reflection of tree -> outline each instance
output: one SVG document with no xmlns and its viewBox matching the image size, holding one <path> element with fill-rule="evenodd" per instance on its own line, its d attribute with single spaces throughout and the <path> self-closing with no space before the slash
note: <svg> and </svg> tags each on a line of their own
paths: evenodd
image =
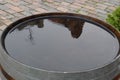
<svg viewBox="0 0 120 80">
<path fill-rule="evenodd" d="M 38 20 L 30 21 L 24 24 L 19 27 L 17 27 L 18 30 L 22 30 L 23 29 L 28 30 L 29 33 L 28 38 L 31 42 L 33 45 L 34 43 L 33 33 L 31 28 L 35 26 L 35 25 L 39 28 L 43 28 L 44 27 L 43 20 L 41 19 Z"/>
<path fill-rule="evenodd" d="M 73 38 L 77 38 L 81 35 L 84 23 L 85 22 L 79 19 L 75 19 L 67 18 L 68 19 L 64 18 L 54 18 L 50 19 L 50 20 L 56 23 L 62 24 L 71 31 L 71 34 Z"/>
<path fill-rule="evenodd" d="M 29 33 L 28 38 L 31 42 L 33 45 L 34 43 L 34 39 L 32 35 L 33 33 L 32 34 L 32 29 L 30 28 L 25 28 L 27 29 Z"/>
<path fill-rule="evenodd" d="M 120 74 L 119 74 L 112 80 L 120 80 Z"/>
<path fill-rule="evenodd" d="M 44 27 L 43 20 L 44 19 L 38 19 L 40 20 L 35 20 L 29 21 L 25 23 L 24 23 L 19 27 L 16 28 L 19 30 L 21 30 L 29 26 L 30 27 L 34 27 L 35 25 L 39 28 L 43 28 Z"/>
<path fill-rule="evenodd" d="M 32 31 L 30 27 L 29 29 L 28 29 L 30 34 L 29 35 L 29 39 L 32 40 L 33 40 Z"/>
<path fill-rule="evenodd" d="M 52 22 L 64 25 L 64 27 L 68 28 L 70 30 L 71 34 L 72 37 L 75 38 L 79 38 L 82 32 L 83 27 L 84 23 L 85 22 L 79 19 L 67 18 L 50 18 L 48 19 L 52 21 Z M 33 44 L 34 41 L 32 29 L 32 27 L 37 26 L 39 28 L 43 28 L 44 27 L 44 23 L 43 19 L 35 19 L 37 20 L 32 20 L 22 24 L 20 27 L 17 27 L 18 30 L 22 30 L 23 29 L 28 30 L 29 34 L 28 38 Z"/>
</svg>

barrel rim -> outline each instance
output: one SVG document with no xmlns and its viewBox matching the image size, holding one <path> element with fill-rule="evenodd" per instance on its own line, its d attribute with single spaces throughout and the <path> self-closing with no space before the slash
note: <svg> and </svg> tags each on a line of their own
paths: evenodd
<svg viewBox="0 0 120 80">
<path fill-rule="evenodd" d="M 117 38 L 119 43 L 119 47 L 120 45 L 120 34 L 118 30 L 114 28 L 109 24 L 103 21 L 96 18 L 95 18 L 85 15 L 73 13 L 65 13 L 61 12 L 63 13 L 59 12 L 53 12 L 49 13 L 45 13 L 33 15 L 22 18 L 14 22 L 9 25 L 7 25 L 9 26 L 5 28 L 2 34 L 0 44 L 1 42 L 1 46 L 4 51 L 5 54 L 7 54 L 7 56 L 11 58 L 16 62 L 19 64 L 23 65 L 30 68 L 42 71 L 53 73 L 70 73 L 68 74 L 74 73 L 78 73 L 89 72 L 98 70 L 107 66 L 113 63 L 120 58 L 120 54 L 119 56 L 120 52 L 120 47 L 119 48 L 118 55 L 115 57 L 116 58 L 103 65 L 98 67 L 82 71 L 67 72 L 57 71 L 53 71 L 42 69 L 36 68 L 25 64 L 18 61 L 12 57 L 8 55 L 5 49 L 4 43 L 4 39 L 9 31 L 10 30 L 16 25 L 20 23 L 22 21 L 26 21 L 30 19 L 32 19 L 43 16 L 48 16 L 46 15 L 51 16 L 59 16 L 57 15 L 62 16 L 60 15 L 68 16 L 79 17 L 80 18 L 87 19 L 92 22 L 94 22 L 101 25 L 105 27 L 111 31 L 113 32 L 111 33 L 115 33 L 114 34 Z"/>
</svg>

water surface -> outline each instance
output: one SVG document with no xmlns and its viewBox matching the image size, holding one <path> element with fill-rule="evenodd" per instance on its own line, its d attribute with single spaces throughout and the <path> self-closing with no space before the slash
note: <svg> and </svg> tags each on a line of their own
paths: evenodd
<svg viewBox="0 0 120 80">
<path fill-rule="evenodd" d="M 79 19 L 63 18 L 50 18 L 48 19 L 38 19 L 31 21 L 26 22 L 22 24 L 18 25 L 8 33 L 5 39 L 5 46 L 7 51 L 10 56 L 19 61 L 27 65 L 34 67 L 51 71 L 69 72 L 82 71 L 87 70 L 95 68 L 102 66 L 107 63 L 108 63 L 115 58 L 118 52 L 119 48 L 118 42 L 116 37 L 114 36 L 109 32 L 99 26 L 87 22 Z"/>
</svg>

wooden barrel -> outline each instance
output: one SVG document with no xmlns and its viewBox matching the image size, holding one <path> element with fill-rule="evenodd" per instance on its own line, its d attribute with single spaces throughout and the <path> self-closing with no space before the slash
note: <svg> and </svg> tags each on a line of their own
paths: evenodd
<svg viewBox="0 0 120 80">
<path fill-rule="evenodd" d="M 82 72 L 83 71 L 73 72 L 75 73 L 67 72 L 63 72 L 49 71 L 32 67 L 19 62 L 11 57 L 12 56 L 9 56 L 5 50 L 4 44 L 3 44 L 5 36 L 6 36 L 8 30 L 12 28 L 19 23 L 20 23 L 26 20 L 33 19 L 40 17 L 44 17 L 49 16 L 49 17 L 62 16 L 75 17 L 83 19 L 85 19 L 90 22 L 92 21 L 96 23 L 96 25 L 101 25 L 105 26 L 105 28 L 109 30 L 116 35 L 117 38 L 120 43 L 120 35 L 118 31 L 108 24 L 100 20 L 87 16 L 78 14 L 68 13 L 43 13 L 45 14 L 40 14 L 27 17 L 26 17 L 15 22 L 8 26 L 4 32 L 3 33 L 1 38 L 0 53 L 0 62 L 1 66 L 0 68 L 3 75 L 6 80 L 118 80 L 118 79 L 120 76 L 118 74 L 120 73 L 119 64 L 120 63 L 119 59 L 120 55 L 116 55 L 118 56 L 112 61 L 110 63 L 98 68 Z M 76 37 L 78 36 L 73 36 Z"/>
</svg>

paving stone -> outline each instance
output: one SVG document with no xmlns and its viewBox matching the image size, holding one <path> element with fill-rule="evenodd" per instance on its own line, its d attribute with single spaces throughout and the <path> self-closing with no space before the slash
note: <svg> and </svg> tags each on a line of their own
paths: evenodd
<svg viewBox="0 0 120 80">
<path fill-rule="evenodd" d="M 107 15 L 105 15 L 101 13 L 100 12 L 97 16 L 101 18 L 99 19 L 106 19 Z"/>
<path fill-rule="evenodd" d="M 37 7 L 33 7 L 32 5 L 31 7 L 23 5 L 23 6 L 20 6 L 21 9 L 22 9 L 23 11 L 29 11 Z M 32 7 L 32 8 L 31 8 Z"/>
<path fill-rule="evenodd" d="M 65 0 L 63 0 L 53 0 L 56 2 L 61 2 Z"/>
<path fill-rule="evenodd" d="M 70 6 L 70 10 L 74 10 L 75 12 L 76 9 L 80 9 L 81 7 L 74 5 L 70 5 L 69 8 Z"/>
<path fill-rule="evenodd" d="M 50 3 L 55 2 L 52 0 L 45 0 Z"/>
<path fill-rule="evenodd" d="M 109 7 L 107 8 L 112 11 L 116 9 L 116 7 L 111 6 Z"/>
<path fill-rule="evenodd" d="M 0 27 L 4 25 L 4 23 L 0 21 Z"/>
<path fill-rule="evenodd" d="M 78 13 L 85 15 L 87 15 L 89 14 L 85 11 L 79 11 Z"/>
<path fill-rule="evenodd" d="M 79 7 L 77 8 L 81 7 L 84 8 L 86 6 L 84 4 L 80 4 L 75 2 L 74 4 L 73 2 L 73 5 Z"/>
<path fill-rule="evenodd" d="M 89 0 L 77 0 L 75 1 L 80 4 L 84 4 L 87 3 L 85 2 Z"/>
<path fill-rule="evenodd" d="M 14 21 L 20 18 L 31 15 L 36 14 L 44 13 L 49 12 L 69 12 L 76 13 L 80 14 L 79 13 L 91 16 L 102 19 L 102 20 L 106 20 L 105 19 L 108 13 L 112 12 L 117 6 L 120 6 L 120 0 L 0 0 L 0 19 L 5 20 L 3 23 L 7 22 L 6 26 L 7 25 L 13 21 Z"/>
<path fill-rule="evenodd" d="M 29 16 L 33 14 L 30 12 L 25 11 L 20 13 L 24 14 L 22 15 Z"/>
<path fill-rule="evenodd" d="M 108 13 L 110 13 L 114 10 L 109 9 L 111 8 L 107 8 L 104 10 Z"/>
<path fill-rule="evenodd" d="M 57 8 L 55 8 L 42 4 L 41 3 L 40 8 L 42 8 L 48 11 L 49 12 L 50 11 L 54 11 L 52 12 L 57 11 Z"/>
<path fill-rule="evenodd" d="M 10 0 L 13 2 L 19 2 L 21 0 Z"/>
<path fill-rule="evenodd" d="M 70 4 L 71 3 L 63 2 L 60 4 L 64 6 L 69 6 Z"/>
<path fill-rule="evenodd" d="M 47 6 L 45 7 L 48 7 L 48 9 L 51 8 L 49 9 L 54 9 L 58 7 L 57 5 L 50 4 L 46 2 L 43 4 Z M 60 4 L 59 6 L 61 6 Z"/>
<path fill-rule="evenodd" d="M 111 3 L 113 6 L 113 4 L 119 6 L 120 6 L 120 0 L 119 1 L 117 0 L 110 0 L 109 3 Z"/>
<path fill-rule="evenodd" d="M 2 31 L 8 26 L 6 25 L 2 25 L 1 27 L 0 25 L 0 30 L 2 30 Z"/>
<path fill-rule="evenodd" d="M 2 16 L 0 16 L 0 19 L 5 20 L 3 19 L 8 19 L 6 17 Z"/>
<path fill-rule="evenodd" d="M 96 16 L 98 12 L 90 10 L 91 11 L 87 11 L 87 13 L 91 15 Z"/>
<path fill-rule="evenodd" d="M 5 11 L 11 14 L 17 13 L 13 10 L 11 9 L 9 9 Z"/>
<path fill-rule="evenodd" d="M 52 3 L 53 5 L 58 6 L 62 3 L 59 2 L 56 2 Z"/>
<path fill-rule="evenodd" d="M 102 4 L 106 5 L 104 6 L 113 6 L 113 4 L 106 2 Z"/>
<path fill-rule="evenodd" d="M 1 5 L 8 3 L 4 0 L 0 0 L 0 4 L 3 4 Z"/>
<path fill-rule="evenodd" d="M 31 11 L 32 15 L 36 14 L 40 14 L 42 12 L 39 11 L 33 10 Z"/>
<path fill-rule="evenodd" d="M 29 3 L 26 2 L 21 0 L 21 1 L 18 2 L 20 6 L 24 5 L 28 5 Z"/>
<path fill-rule="evenodd" d="M 9 8 L 8 7 L 4 5 L 0 5 L 0 10 L 8 10 Z"/>
<path fill-rule="evenodd" d="M 75 1 L 73 0 L 64 0 L 69 3 L 73 3 Z"/>
<path fill-rule="evenodd" d="M 107 5 L 102 4 L 98 3 L 97 2 L 96 7 L 99 9 L 103 9 L 103 11 L 106 7 L 107 9 Z"/>
<path fill-rule="evenodd" d="M 5 11 L 1 10 L 0 11 L 0 15 L 5 14 L 7 14 Z"/>
<path fill-rule="evenodd" d="M 12 22 L 16 22 L 15 21 L 22 18 L 22 17 L 17 18 L 19 17 L 15 17 L 13 18 L 8 19 Z"/>
<path fill-rule="evenodd" d="M 33 5 L 29 5 L 26 7 L 33 9 L 38 8 L 40 6 Z M 24 9 L 25 9 L 25 8 L 24 7 Z"/>
<path fill-rule="evenodd" d="M 36 8 L 35 10 L 39 12 L 46 12 L 48 11 L 42 8 Z"/>
<path fill-rule="evenodd" d="M 7 3 L 17 6 L 19 6 L 19 0 L 15 1 L 16 0 L 8 0 Z"/>
<path fill-rule="evenodd" d="M 22 0 L 24 1 L 31 4 L 32 2 L 33 4 L 33 0 Z"/>
<path fill-rule="evenodd" d="M 36 12 L 32 12 L 33 15 L 42 13 L 40 12 L 34 11 Z"/>
<path fill-rule="evenodd" d="M 42 0 L 32 0 L 35 2 L 40 2 L 41 4 Z"/>
<path fill-rule="evenodd" d="M 14 18 L 15 17 L 11 14 L 6 14 L 8 15 L 4 16 L 6 19 Z"/>
<path fill-rule="evenodd" d="M 98 9 L 95 11 L 101 14 L 105 15 L 107 12 L 99 9 Z"/>
<path fill-rule="evenodd" d="M 96 4 L 98 4 L 94 1 L 87 0 L 85 3 L 88 7 L 89 6 L 96 8 Z"/>
<path fill-rule="evenodd" d="M 96 8 L 86 5 L 83 7 L 86 8 L 86 9 L 94 11 L 95 9 Z"/>
<path fill-rule="evenodd" d="M 58 7 L 57 10 L 64 12 L 68 12 L 68 9 L 62 7 Z"/>
<path fill-rule="evenodd" d="M 27 5 L 30 4 L 26 2 L 21 0 L 22 1 L 16 0 L 18 1 L 14 1 L 8 2 L 11 4 L 17 6 Z"/>
<path fill-rule="evenodd" d="M 7 19 L 1 21 L 6 25 L 9 25 L 13 22 L 11 20 Z"/>
<path fill-rule="evenodd" d="M 14 17 L 20 18 L 25 17 L 25 15 L 21 13 L 16 13 L 12 15 L 16 16 Z"/>
<path fill-rule="evenodd" d="M 22 9 L 17 6 L 11 4 L 7 4 L 6 6 L 13 10 L 17 12 L 20 12 L 24 10 Z"/>
</svg>

